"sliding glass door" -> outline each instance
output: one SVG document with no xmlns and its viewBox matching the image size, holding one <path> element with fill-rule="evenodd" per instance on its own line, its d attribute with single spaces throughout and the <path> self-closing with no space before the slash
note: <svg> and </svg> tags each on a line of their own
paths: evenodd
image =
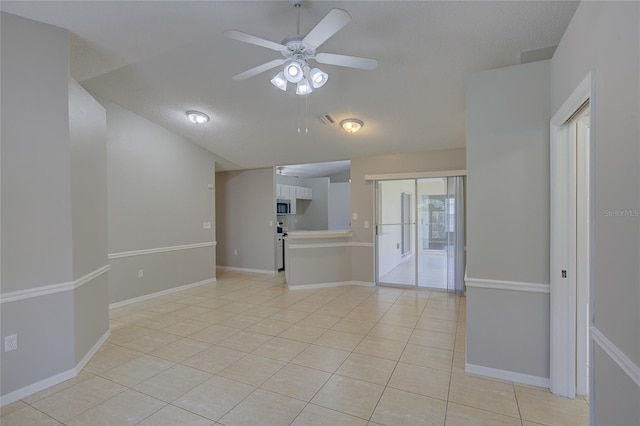
<svg viewBox="0 0 640 426">
<path fill-rule="evenodd" d="M 462 177 L 444 177 L 401 180 L 376 181 L 376 279 L 378 284 L 412 286 L 441 289 L 456 292 L 463 292 L 464 258 L 464 198 Z"/>
</svg>

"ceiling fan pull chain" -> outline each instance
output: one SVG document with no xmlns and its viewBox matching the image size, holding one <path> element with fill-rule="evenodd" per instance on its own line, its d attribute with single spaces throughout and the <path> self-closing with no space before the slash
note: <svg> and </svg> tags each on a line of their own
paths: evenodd
<svg viewBox="0 0 640 426">
<path fill-rule="evenodd" d="M 298 133 L 301 133 L 300 122 L 300 99 L 299 96 L 297 100 L 298 106 Z"/>
<path fill-rule="evenodd" d="M 307 135 L 309 131 L 308 126 L 308 95 L 309 94 L 305 95 L 305 133 L 307 133 Z"/>
</svg>

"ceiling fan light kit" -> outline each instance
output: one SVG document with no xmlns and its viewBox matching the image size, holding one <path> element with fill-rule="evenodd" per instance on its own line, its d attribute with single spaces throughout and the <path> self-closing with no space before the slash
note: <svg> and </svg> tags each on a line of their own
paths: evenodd
<svg viewBox="0 0 640 426">
<path fill-rule="evenodd" d="M 366 58 L 328 53 L 316 53 L 318 47 L 340 30 L 352 19 L 349 13 L 341 9 L 333 9 L 305 36 L 300 35 L 300 14 L 301 0 L 293 0 L 291 4 L 298 9 L 298 34 L 286 37 L 281 44 L 236 30 L 226 30 L 224 35 L 232 39 L 270 49 L 282 53 L 283 59 L 276 59 L 233 76 L 233 80 L 244 80 L 284 64 L 284 69 L 269 81 L 280 90 L 286 91 L 288 82 L 297 84 L 296 93 L 302 95 L 311 93 L 314 88 L 319 88 L 325 85 L 328 79 L 328 74 L 317 68 L 310 68 L 309 61 L 314 60 L 319 63 L 353 68 L 370 70 L 377 67 L 377 60 Z"/>
</svg>

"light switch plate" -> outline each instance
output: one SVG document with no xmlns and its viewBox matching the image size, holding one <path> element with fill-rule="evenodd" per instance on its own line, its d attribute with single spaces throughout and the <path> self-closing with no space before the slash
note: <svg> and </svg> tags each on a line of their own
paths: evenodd
<svg viewBox="0 0 640 426">
<path fill-rule="evenodd" d="M 17 334 L 15 334 L 11 335 L 5 336 L 4 347 L 4 351 L 7 352 L 17 350 L 18 347 Z"/>
<path fill-rule="evenodd" d="M 352 216 L 353 218 L 353 220 L 357 220 L 358 216 L 357 212 L 354 212 Z"/>
<path fill-rule="evenodd" d="M 364 221 L 364 228 L 367 229 L 369 228 L 369 221 Z"/>
<path fill-rule="evenodd" d="M 211 229 L 211 222 L 203 222 L 203 229 Z"/>
</svg>

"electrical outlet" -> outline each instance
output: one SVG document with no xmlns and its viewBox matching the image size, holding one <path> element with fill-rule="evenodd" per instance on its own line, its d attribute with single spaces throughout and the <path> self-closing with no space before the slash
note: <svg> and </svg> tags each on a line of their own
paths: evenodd
<svg viewBox="0 0 640 426">
<path fill-rule="evenodd" d="M 17 334 L 12 334 L 14 335 L 5 336 L 4 349 L 5 353 L 6 352 L 17 350 L 18 346 Z"/>
<path fill-rule="evenodd" d="M 139 269 L 138 272 L 138 278 L 143 278 L 144 274 L 144 270 L 143 269 Z"/>
<path fill-rule="evenodd" d="M 211 222 L 203 222 L 203 229 L 211 229 Z"/>
<path fill-rule="evenodd" d="M 238 255 L 238 250 L 236 249 L 234 249 L 234 255 Z"/>
<path fill-rule="evenodd" d="M 358 219 L 358 215 L 357 212 L 354 212 L 352 215 L 353 220 L 357 220 Z"/>
<path fill-rule="evenodd" d="M 369 221 L 364 221 L 364 228 L 367 229 L 369 228 Z"/>
</svg>

